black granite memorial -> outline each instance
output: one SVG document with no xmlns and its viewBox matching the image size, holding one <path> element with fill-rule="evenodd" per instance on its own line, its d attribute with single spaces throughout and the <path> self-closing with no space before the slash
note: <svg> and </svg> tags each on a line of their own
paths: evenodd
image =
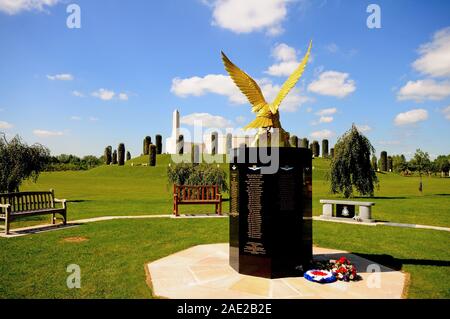
<svg viewBox="0 0 450 319">
<path fill-rule="evenodd" d="M 241 274 L 270 278 L 301 276 L 308 268 L 312 258 L 312 154 L 310 149 L 284 147 L 278 148 L 255 148 L 234 149 L 230 165 L 230 265 Z M 278 153 L 279 162 L 274 172 L 267 173 L 267 168 L 271 165 L 276 165 L 275 161 L 267 162 L 267 158 L 260 154 L 267 154 L 273 158 Z"/>
</svg>

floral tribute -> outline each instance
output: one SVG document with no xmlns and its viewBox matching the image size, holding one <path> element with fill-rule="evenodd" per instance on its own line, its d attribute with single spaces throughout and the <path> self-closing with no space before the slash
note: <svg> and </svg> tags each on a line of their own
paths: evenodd
<svg viewBox="0 0 450 319">
<path fill-rule="evenodd" d="M 304 278 L 310 281 L 321 283 L 330 283 L 336 281 L 336 278 L 331 271 L 325 270 L 320 270 L 314 269 L 308 271 L 304 273 Z"/>
<path fill-rule="evenodd" d="M 341 258 L 335 261 L 331 260 L 330 262 L 331 268 L 331 272 L 335 275 L 338 280 L 347 281 L 345 282 L 357 280 L 359 277 L 357 274 L 357 270 L 355 266 L 345 257 L 341 257 Z"/>
<path fill-rule="evenodd" d="M 356 267 L 345 257 L 342 257 L 337 260 L 330 260 L 329 262 L 319 261 L 314 264 L 314 269 L 305 272 L 304 277 L 306 279 L 314 282 L 325 283 L 330 283 L 339 280 L 347 282 L 359 280 L 360 278 L 357 273 Z"/>
</svg>

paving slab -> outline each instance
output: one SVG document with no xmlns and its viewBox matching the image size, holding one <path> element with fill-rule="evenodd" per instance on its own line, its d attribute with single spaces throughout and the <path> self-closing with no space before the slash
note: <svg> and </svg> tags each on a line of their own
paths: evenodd
<svg viewBox="0 0 450 319">
<path fill-rule="evenodd" d="M 147 264 L 154 296 L 176 299 L 287 299 L 295 298 L 308 299 L 394 299 L 402 298 L 407 276 L 403 272 L 392 269 L 346 251 L 317 247 L 313 248 L 314 260 L 336 259 L 342 256 L 346 257 L 357 267 L 361 280 L 353 282 L 343 282 L 339 281 L 329 284 L 320 284 L 308 281 L 302 277 L 294 277 L 274 279 L 261 278 L 239 274 L 230 266 L 228 257 L 229 244 L 219 244 L 203 245 L 195 246 Z M 373 272 L 366 267 L 376 265 L 379 271 Z"/>
</svg>

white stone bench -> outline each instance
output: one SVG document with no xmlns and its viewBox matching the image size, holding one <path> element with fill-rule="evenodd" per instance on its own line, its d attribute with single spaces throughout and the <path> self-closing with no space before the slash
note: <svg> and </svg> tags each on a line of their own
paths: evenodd
<svg viewBox="0 0 450 319">
<path fill-rule="evenodd" d="M 319 203 L 323 204 L 323 208 L 321 217 L 326 219 L 330 219 L 337 218 L 342 219 L 339 217 L 333 216 L 333 205 L 359 206 L 359 215 L 354 217 L 354 219 L 359 221 L 366 222 L 375 222 L 372 218 L 371 211 L 371 207 L 376 204 L 373 202 L 352 201 L 346 200 L 333 200 L 321 199 Z"/>
</svg>

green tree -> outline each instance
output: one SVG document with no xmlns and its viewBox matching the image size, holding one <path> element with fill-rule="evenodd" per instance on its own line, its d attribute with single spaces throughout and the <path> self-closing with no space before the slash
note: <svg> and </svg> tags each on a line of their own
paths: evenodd
<svg viewBox="0 0 450 319">
<path fill-rule="evenodd" d="M 447 175 L 450 169 L 450 155 L 444 156 L 446 155 L 440 155 L 435 159 L 434 164 L 434 166 L 437 172 L 441 173 L 442 176 L 445 177 L 446 173 Z"/>
<path fill-rule="evenodd" d="M 428 152 L 423 152 L 423 151 L 417 148 L 416 152 L 410 162 L 413 169 L 413 170 L 418 172 L 419 174 L 420 179 L 419 186 L 419 190 L 422 194 L 423 190 L 423 184 L 422 177 L 423 173 L 428 171 L 430 169 L 431 163 Z"/>
<path fill-rule="evenodd" d="M 47 166 L 50 160 L 50 151 L 45 147 L 39 144 L 36 144 L 29 146 L 21 140 L 19 136 L 17 136 L 8 141 L 4 135 L 0 137 L 0 193 L 12 192 L 19 191 L 20 184 L 25 180 L 30 178 L 35 182 L 40 174 Z"/>
<path fill-rule="evenodd" d="M 396 155 L 392 156 L 392 167 L 393 171 L 397 173 L 401 173 L 407 171 L 408 169 L 408 164 L 403 154 L 399 155 Z"/>
<path fill-rule="evenodd" d="M 331 193 L 342 193 L 347 198 L 353 195 L 353 186 L 359 194 L 373 196 L 374 192 L 374 186 L 378 181 L 375 171 L 372 166 L 370 159 L 375 150 L 368 138 L 361 134 L 355 125 L 352 125 L 352 128 L 339 138 L 335 146 L 335 156 L 331 162 Z"/>
</svg>

